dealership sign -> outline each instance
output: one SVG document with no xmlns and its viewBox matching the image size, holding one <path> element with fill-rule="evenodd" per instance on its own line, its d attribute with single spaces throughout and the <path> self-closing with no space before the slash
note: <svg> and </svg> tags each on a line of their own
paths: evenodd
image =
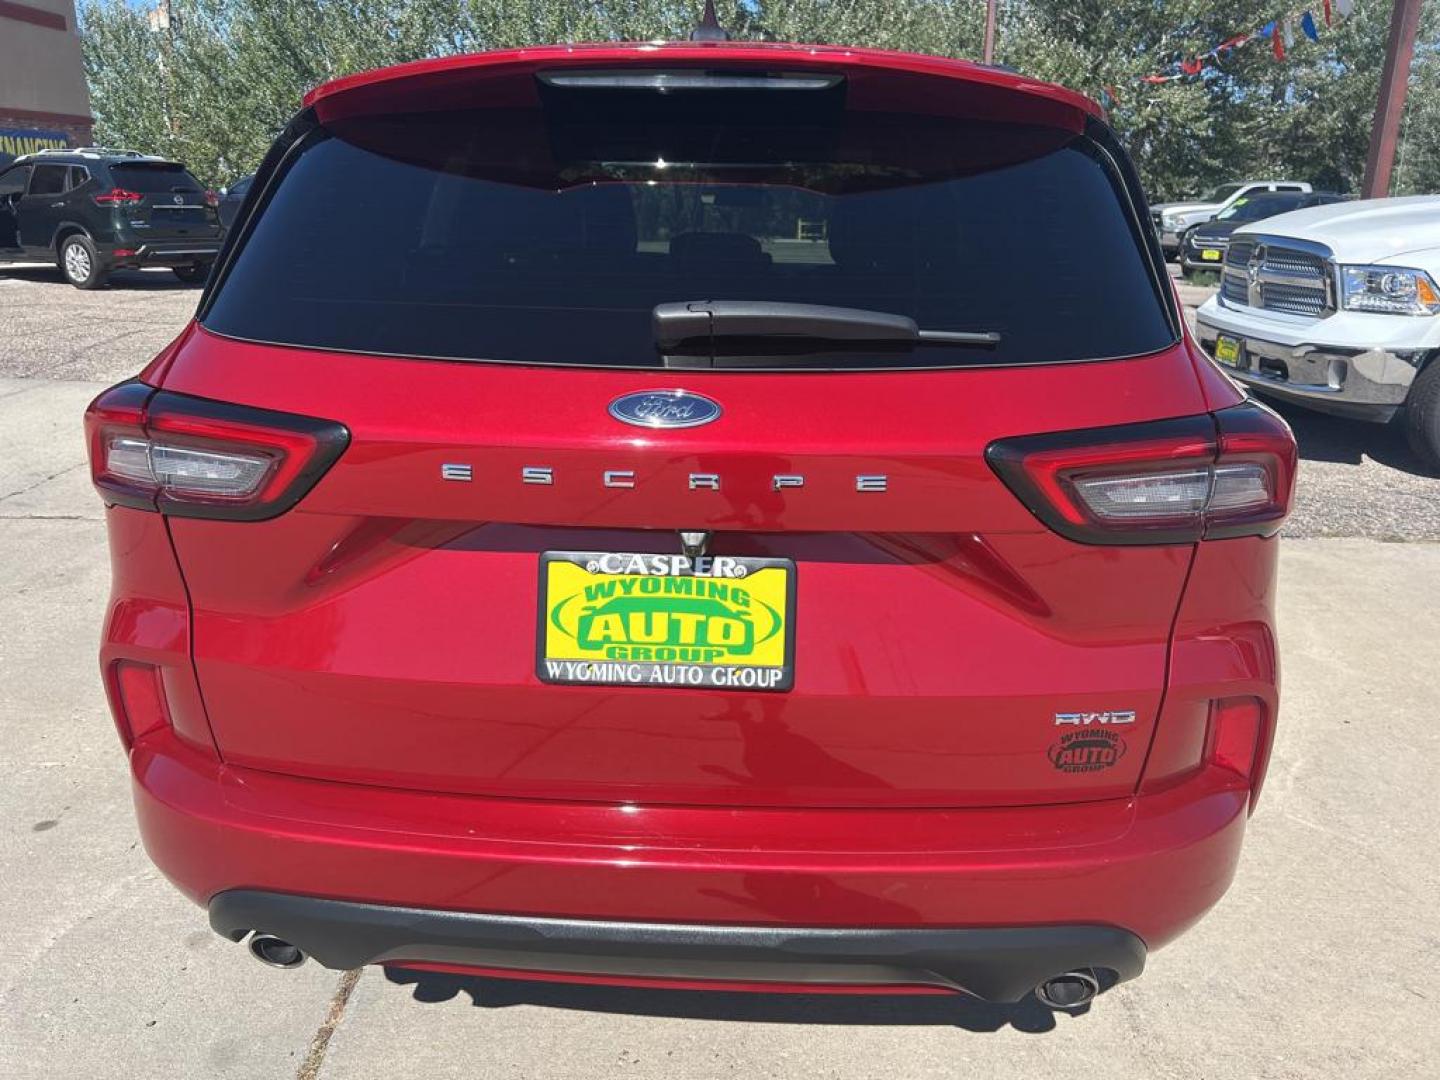
<svg viewBox="0 0 1440 1080">
<path fill-rule="evenodd" d="M 0 128 L 0 166 L 7 164 L 16 157 L 49 148 L 64 148 L 70 146 L 70 139 L 64 132 L 30 129 L 20 129 Z"/>
</svg>

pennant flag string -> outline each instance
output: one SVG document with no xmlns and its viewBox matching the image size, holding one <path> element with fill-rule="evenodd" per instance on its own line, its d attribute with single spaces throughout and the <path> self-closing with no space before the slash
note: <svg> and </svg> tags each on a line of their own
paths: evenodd
<svg viewBox="0 0 1440 1080">
<path fill-rule="evenodd" d="M 1217 63 L 1234 50 L 1254 41 L 1269 39 L 1272 54 L 1277 61 L 1285 61 L 1288 49 L 1294 49 L 1296 23 L 1304 37 L 1313 42 L 1319 42 L 1318 23 L 1313 12 L 1307 9 L 1277 17 L 1253 32 L 1237 34 L 1221 42 L 1206 52 L 1176 62 L 1167 69 L 1141 77 L 1138 82 L 1149 85 L 1159 85 L 1201 74 L 1208 64 Z M 1328 29 L 1335 21 L 1352 15 L 1356 0 L 1322 0 L 1324 24 Z M 1112 103 L 1119 103 L 1119 96 L 1113 86 L 1103 87 L 1102 97 Z"/>
</svg>

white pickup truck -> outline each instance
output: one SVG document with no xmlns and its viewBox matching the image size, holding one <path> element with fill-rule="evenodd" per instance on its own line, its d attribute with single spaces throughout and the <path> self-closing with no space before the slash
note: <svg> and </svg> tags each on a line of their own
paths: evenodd
<svg viewBox="0 0 1440 1080">
<path fill-rule="evenodd" d="M 1334 414 L 1382 423 L 1399 416 L 1414 449 L 1430 468 L 1440 470 L 1440 260 L 1440 195 L 1346 202 L 1305 209 L 1269 218 L 1235 231 L 1226 254 L 1219 289 L 1196 313 L 1201 345 L 1238 380 L 1257 393 Z"/>
</svg>

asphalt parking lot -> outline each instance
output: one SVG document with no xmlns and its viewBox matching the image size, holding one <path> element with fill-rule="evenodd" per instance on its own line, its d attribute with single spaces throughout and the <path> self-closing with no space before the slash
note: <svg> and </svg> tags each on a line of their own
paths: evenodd
<svg viewBox="0 0 1440 1080">
<path fill-rule="evenodd" d="M 1394 432 L 1287 412 L 1302 442 L 1301 505 L 1282 545 L 1280 616 L 1286 694 L 1272 770 L 1231 892 L 1197 928 L 1150 960 L 1146 976 L 1105 996 L 1084 1014 L 1055 1016 L 1032 1002 L 1000 1008 L 951 999 L 671 993 L 431 976 L 265 969 L 208 930 L 203 913 L 180 897 L 147 862 L 132 824 L 125 764 L 104 705 L 93 654 L 109 578 L 100 505 L 89 486 L 79 422 L 85 403 L 104 385 L 135 373 L 183 324 L 199 294 L 162 274 L 124 274 L 98 294 L 69 289 L 50 268 L 0 268 L 0 759 L 8 766 L 0 792 L 0 1078 L 152 1077 L 221 1078 L 515 1077 L 520 1078 L 885 1077 L 1386 1078 L 1433 1077 L 1440 1050 L 1434 973 L 1440 961 L 1433 909 L 1440 894 L 1440 849 L 1431 814 L 1440 775 L 1440 648 L 1440 479 L 1423 476 Z"/>
</svg>

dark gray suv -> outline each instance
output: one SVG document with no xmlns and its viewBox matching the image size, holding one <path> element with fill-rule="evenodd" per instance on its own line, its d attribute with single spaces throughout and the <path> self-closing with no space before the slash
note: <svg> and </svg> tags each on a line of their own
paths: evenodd
<svg viewBox="0 0 1440 1080">
<path fill-rule="evenodd" d="M 0 173 L 0 260 L 56 263 L 70 283 L 81 289 L 99 288 L 115 268 L 167 266 L 185 283 L 203 283 L 220 248 L 223 233 L 215 194 L 205 189 L 180 163 L 131 151 L 84 148 L 72 150 L 47 150 L 18 158 Z"/>
</svg>

